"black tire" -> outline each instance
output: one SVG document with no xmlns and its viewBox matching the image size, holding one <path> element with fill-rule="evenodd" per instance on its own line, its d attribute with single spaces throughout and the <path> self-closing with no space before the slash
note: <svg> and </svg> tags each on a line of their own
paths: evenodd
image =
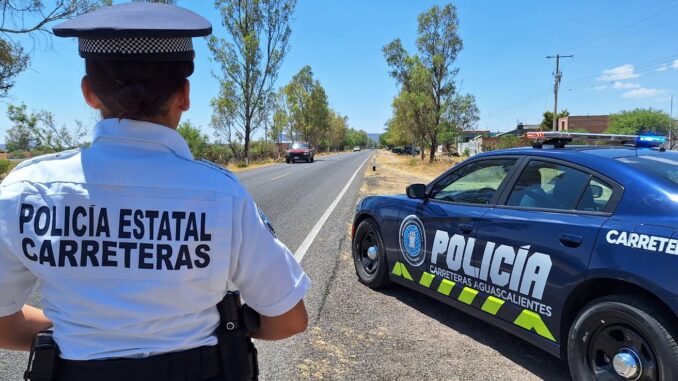
<svg viewBox="0 0 678 381">
<path fill-rule="evenodd" d="M 286 161 L 287 164 L 290 164 L 292 162 L 291 159 L 287 158 Z"/>
<path fill-rule="evenodd" d="M 583 308 L 576 318 L 569 332 L 567 354 L 571 375 L 574 380 L 622 380 L 627 379 L 668 381 L 678 379 L 678 346 L 671 321 L 657 305 L 642 298 L 629 295 L 614 295 L 594 300 Z M 612 362 L 615 354 L 621 352 L 629 354 L 641 364 L 639 377 L 623 378 L 615 370 Z"/>
<path fill-rule="evenodd" d="M 310 162 L 313 163 L 314 161 L 314 157 L 313 156 L 310 158 Z"/>
<path fill-rule="evenodd" d="M 308 158 L 306 158 L 306 163 L 310 163 L 311 161 L 310 157 Z"/>
<path fill-rule="evenodd" d="M 371 219 L 366 219 L 359 224 L 356 230 L 353 241 L 352 248 L 355 269 L 360 282 L 372 288 L 378 288 L 387 286 L 391 283 L 388 277 L 389 268 L 386 258 L 384 245 L 380 230 L 375 221 Z M 376 246 L 377 250 L 376 258 L 372 261 L 367 255 L 367 251 L 370 246 Z"/>
</svg>

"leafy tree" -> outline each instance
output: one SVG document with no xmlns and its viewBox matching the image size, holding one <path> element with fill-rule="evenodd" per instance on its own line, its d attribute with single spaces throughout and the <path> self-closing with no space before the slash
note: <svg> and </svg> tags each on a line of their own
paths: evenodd
<svg viewBox="0 0 678 381">
<path fill-rule="evenodd" d="M 446 113 L 444 118 L 444 122 L 440 140 L 445 145 L 448 152 L 450 151 L 450 146 L 455 143 L 458 136 L 461 131 L 468 130 L 475 126 L 479 119 L 479 110 L 477 106 L 473 95 L 468 94 L 464 95 L 455 95 L 446 108 Z"/>
<path fill-rule="evenodd" d="M 553 127 L 553 112 L 551 111 L 545 111 L 543 114 L 543 118 L 541 123 L 540 126 L 540 130 L 543 131 L 552 131 Z M 562 118 L 570 115 L 569 110 L 565 109 L 558 113 L 558 118 Z"/>
<path fill-rule="evenodd" d="M 0 6 L 2 10 L 0 17 L 0 97 L 5 97 L 10 89 L 14 86 L 16 76 L 28 67 L 30 58 L 21 45 L 13 40 L 15 35 L 27 34 L 33 37 L 39 34 L 52 35 L 48 24 L 86 12 L 94 8 L 97 4 L 96 0 L 0 0 Z"/>
<path fill-rule="evenodd" d="M 228 108 L 228 113 L 222 109 L 214 111 L 218 118 L 222 118 L 220 126 L 228 125 L 229 134 L 234 127 L 244 141 L 244 158 L 246 165 L 249 160 L 249 148 L 252 133 L 261 126 L 267 116 L 267 103 L 273 91 L 273 87 L 281 64 L 289 48 L 289 39 L 291 32 L 289 25 L 291 16 L 297 0 L 216 0 L 215 5 L 221 14 L 223 24 L 230 36 L 230 41 L 212 35 L 207 42 L 215 60 L 221 67 L 220 79 L 221 83 L 220 97 L 212 105 Z"/>
<path fill-rule="evenodd" d="M 8 118 L 13 124 L 7 134 L 6 140 L 9 151 L 18 150 L 28 150 L 33 142 L 38 147 L 43 147 L 43 151 L 61 151 L 78 147 L 81 145 L 81 139 L 87 135 L 87 131 L 80 121 L 75 120 L 75 127 L 69 129 L 65 126 L 57 127 L 52 113 L 42 110 L 37 112 L 27 113 L 27 109 L 25 104 L 21 104 L 20 106 L 8 105 Z"/>
<path fill-rule="evenodd" d="M 667 134 L 671 127 L 672 123 L 671 117 L 666 113 L 662 111 L 650 108 L 646 109 L 637 108 L 630 111 L 623 111 L 616 114 L 610 115 L 609 126 L 605 132 L 615 134 L 634 135 L 649 132 L 654 132 L 663 134 Z"/>
<path fill-rule="evenodd" d="M 398 38 L 385 46 L 383 50 L 391 75 L 402 88 L 400 93 L 394 104 L 394 116 L 389 124 L 389 128 L 401 128 L 409 130 L 414 139 L 431 146 L 429 160 L 434 162 L 436 149 L 440 136 L 444 129 L 453 123 L 445 118 L 450 115 L 448 108 L 452 107 L 455 93 L 454 78 L 459 70 L 451 68 L 463 44 L 457 33 L 458 27 L 458 19 L 456 9 L 453 5 L 449 4 L 442 7 L 436 5 L 418 16 L 418 32 L 417 45 L 418 55 L 409 55 Z M 402 118 L 411 118 L 409 122 Z M 422 149 L 422 159 L 424 154 Z"/>
<path fill-rule="evenodd" d="M 196 159 L 204 159 L 207 154 L 209 143 L 209 139 L 207 135 L 202 134 L 201 130 L 193 125 L 190 120 L 186 120 L 179 125 L 177 131 L 184 139 L 187 143 L 191 152 Z"/>
</svg>

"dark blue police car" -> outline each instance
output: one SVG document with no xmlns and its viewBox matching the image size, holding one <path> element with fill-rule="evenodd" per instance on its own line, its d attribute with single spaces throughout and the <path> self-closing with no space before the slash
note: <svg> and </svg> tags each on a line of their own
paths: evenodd
<svg viewBox="0 0 678 381">
<path fill-rule="evenodd" d="M 353 256 L 359 280 L 371 287 L 381 287 L 393 282 L 410 287 L 504 329 L 568 361 L 574 380 L 678 380 L 678 171 L 678 153 L 645 146 L 662 143 L 664 138 L 548 132 L 530 136 L 538 140 L 532 148 L 502 150 L 476 155 L 452 168 L 429 184 L 412 184 L 407 189 L 407 195 L 366 197 L 358 204 L 353 227 Z M 573 140 L 615 140 L 625 144 L 613 146 L 566 146 Z"/>
</svg>

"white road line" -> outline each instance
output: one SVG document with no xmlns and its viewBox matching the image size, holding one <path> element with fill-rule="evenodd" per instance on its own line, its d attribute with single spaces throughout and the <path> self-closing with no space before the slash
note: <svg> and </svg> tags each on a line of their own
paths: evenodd
<svg viewBox="0 0 678 381">
<path fill-rule="evenodd" d="M 270 181 L 274 181 L 278 179 L 282 178 L 291 174 L 293 173 L 291 172 L 284 174 L 280 176 L 270 179 Z"/>
<path fill-rule="evenodd" d="M 295 259 L 300 263 L 319 232 L 348 189 L 359 172 L 372 155 L 371 152 L 364 162 L 360 165 L 335 199 L 330 205 L 306 237 L 294 255 Z"/>
</svg>

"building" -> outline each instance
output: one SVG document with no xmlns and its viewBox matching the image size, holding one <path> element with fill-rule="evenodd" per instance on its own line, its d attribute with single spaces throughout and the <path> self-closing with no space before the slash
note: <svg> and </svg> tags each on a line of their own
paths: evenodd
<svg viewBox="0 0 678 381">
<path fill-rule="evenodd" d="M 609 125 L 609 115 L 591 115 L 589 116 L 569 116 L 558 118 L 557 130 L 560 131 L 582 132 L 597 133 L 604 133 L 607 129 Z"/>
<path fill-rule="evenodd" d="M 515 129 L 497 134 L 497 137 L 513 135 L 514 136 L 523 137 L 527 132 L 532 131 L 536 131 L 540 130 L 540 125 L 538 124 L 525 125 L 522 123 L 518 123 Z"/>
</svg>

